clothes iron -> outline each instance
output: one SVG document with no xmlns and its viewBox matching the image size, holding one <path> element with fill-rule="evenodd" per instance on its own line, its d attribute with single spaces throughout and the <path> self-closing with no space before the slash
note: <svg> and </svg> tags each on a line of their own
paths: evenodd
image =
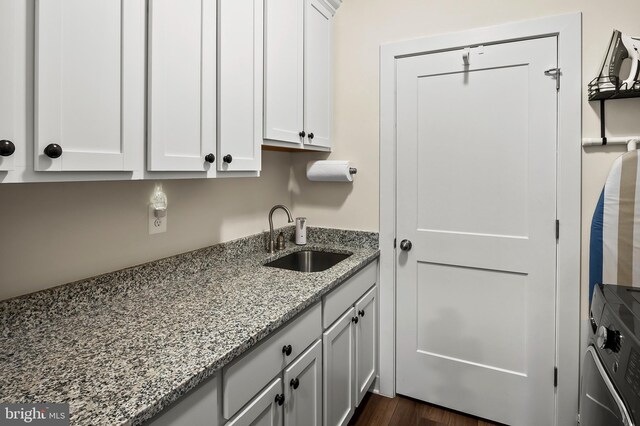
<svg viewBox="0 0 640 426">
<path fill-rule="evenodd" d="M 634 89 L 634 85 L 640 85 L 639 72 L 640 74 L 640 37 L 633 37 L 627 36 L 618 30 L 614 30 L 600 73 L 598 80 L 600 90 L 617 90 L 615 89 L 629 90 Z M 628 76 L 624 77 L 620 75 L 623 63 L 626 59 L 630 59 L 630 68 Z"/>
</svg>

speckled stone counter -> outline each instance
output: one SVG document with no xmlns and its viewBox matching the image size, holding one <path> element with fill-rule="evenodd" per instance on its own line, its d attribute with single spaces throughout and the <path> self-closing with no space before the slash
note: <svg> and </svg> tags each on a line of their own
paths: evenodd
<svg viewBox="0 0 640 426">
<path fill-rule="evenodd" d="M 0 302 L 0 402 L 69 402 L 72 425 L 99 425 L 140 424 L 149 419 L 282 325 L 378 257 L 378 233 L 308 228 L 308 245 L 301 248 L 288 241 L 286 250 L 272 257 L 265 252 L 265 234 L 260 234 L 25 296 Z M 304 248 L 314 248 L 338 252 L 353 252 L 352 256 L 323 272 L 305 273 L 265 267 L 266 262 Z M 290 241 L 293 227 L 284 228 Z"/>
</svg>

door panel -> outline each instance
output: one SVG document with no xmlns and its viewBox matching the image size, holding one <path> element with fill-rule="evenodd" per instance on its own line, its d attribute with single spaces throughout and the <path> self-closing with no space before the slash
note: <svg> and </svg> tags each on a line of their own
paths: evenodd
<svg viewBox="0 0 640 426">
<path fill-rule="evenodd" d="M 303 75 L 304 67 L 303 46 L 304 38 L 303 21 L 304 3 L 299 0 L 265 0 L 265 120 L 264 139 L 282 141 L 298 144 L 301 142 L 300 132 L 304 129 L 303 118 Z"/>
<path fill-rule="evenodd" d="M 322 341 L 318 340 L 307 350 L 290 366 L 284 372 L 285 403 L 284 414 L 284 426 L 295 426 L 299 425 L 314 426 L 320 426 L 322 422 Z"/>
<path fill-rule="evenodd" d="M 282 422 L 282 407 L 276 401 L 276 396 L 282 393 L 282 379 L 277 378 L 249 403 L 245 408 L 226 424 L 228 426 L 281 426 Z"/>
<path fill-rule="evenodd" d="M 357 302 L 355 306 L 355 310 L 359 320 L 355 327 L 355 349 L 356 362 L 355 369 L 356 373 L 355 390 L 355 394 L 354 398 L 357 406 L 361 402 L 374 380 L 376 375 L 376 362 L 377 344 L 376 337 L 377 307 L 376 296 L 378 287 L 374 287 Z"/>
<path fill-rule="evenodd" d="M 36 4 L 36 42 L 35 55 L 36 73 L 35 96 L 35 169 L 41 171 L 79 170 L 94 171 L 129 171 L 134 169 L 133 150 L 144 143 L 144 45 L 145 8 L 143 0 L 123 1 L 77 0 L 39 0 Z M 62 146 L 62 157 L 51 159 L 43 154 L 44 148 L 51 143 Z"/>
<path fill-rule="evenodd" d="M 219 12 L 219 80 L 218 85 L 219 103 L 218 171 L 259 171 L 261 167 L 261 152 L 263 125 L 263 11 L 263 0 L 218 0 Z M 231 163 L 224 162 L 223 157 L 231 155 Z"/>
<path fill-rule="evenodd" d="M 507 424 L 552 424 L 554 408 L 553 374 L 555 351 L 555 295 L 556 243 L 555 239 L 557 94 L 555 80 L 543 73 L 547 69 L 557 67 L 556 38 L 552 37 L 493 45 L 471 50 L 470 65 L 463 65 L 461 49 L 399 59 L 397 65 L 397 123 L 398 169 L 397 239 L 410 239 L 414 247 L 409 251 L 397 251 L 397 392 Z"/>
<path fill-rule="evenodd" d="M 307 136 L 305 144 L 322 147 L 331 147 L 330 139 L 331 125 L 331 71 L 330 67 L 331 61 L 331 12 L 318 0 L 305 0 L 305 89 L 304 94 L 305 112 L 304 125 Z M 308 137 L 313 133 L 313 138 Z"/>
<path fill-rule="evenodd" d="M 354 340 L 352 326 L 352 319 L 355 315 L 355 309 L 351 308 L 330 328 L 323 335 L 323 393 L 324 413 L 323 420 L 324 426 L 341 426 L 346 425 L 353 414 L 355 404 L 353 399 L 355 394 L 354 347 Z"/>
<path fill-rule="evenodd" d="M 149 3 L 149 60 L 148 141 L 148 171 L 205 171 L 215 167 L 204 160 L 208 153 L 215 153 L 216 55 L 216 6 L 214 0 L 155 0 Z"/>
</svg>

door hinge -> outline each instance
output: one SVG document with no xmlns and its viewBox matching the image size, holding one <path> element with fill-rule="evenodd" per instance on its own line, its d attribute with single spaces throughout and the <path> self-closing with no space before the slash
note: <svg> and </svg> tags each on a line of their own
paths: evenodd
<svg viewBox="0 0 640 426">
<path fill-rule="evenodd" d="M 550 68 L 552 69 L 545 70 L 544 73 L 545 75 L 554 77 L 556 81 L 556 90 L 559 91 L 560 89 L 560 85 L 561 69 L 559 68 Z"/>
<path fill-rule="evenodd" d="M 556 367 L 554 367 L 554 387 L 557 387 L 558 385 L 558 368 Z"/>
<path fill-rule="evenodd" d="M 560 230 L 560 221 L 558 220 L 556 220 L 556 231 L 555 229 L 556 235 L 556 240 L 559 240 Z"/>
<path fill-rule="evenodd" d="M 393 246 L 395 250 L 396 247 L 396 238 L 394 238 Z"/>
</svg>

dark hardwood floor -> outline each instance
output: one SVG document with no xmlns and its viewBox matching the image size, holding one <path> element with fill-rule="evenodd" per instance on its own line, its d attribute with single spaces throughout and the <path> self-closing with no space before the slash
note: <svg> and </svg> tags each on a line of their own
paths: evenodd
<svg viewBox="0 0 640 426">
<path fill-rule="evenodd" d="M 496 424 L 491 422 L 466 415 L 402 396 L 398 396 L 392 399 L 368 393 L 356 411 L 349 425 L 358 426 L 495 426 Z"/>
</svg>

